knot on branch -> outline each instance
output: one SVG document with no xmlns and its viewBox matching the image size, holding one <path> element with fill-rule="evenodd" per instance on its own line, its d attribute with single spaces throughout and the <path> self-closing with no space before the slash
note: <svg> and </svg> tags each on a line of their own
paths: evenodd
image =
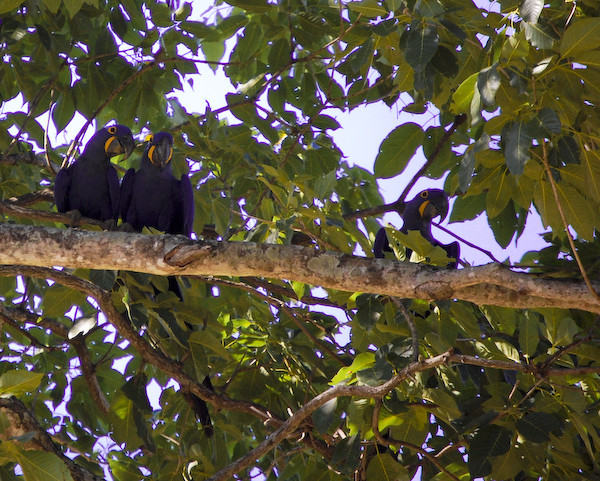
<svg viewBox="0 0 600 481">
<path fill-rule="evenodd" d="M 163 259 L 166 264 L 182 268 L 192 264 L 194 261 L 205 258 L 213 252 L 212 246 L 191 241 L 183 244 L 179 244 L 166 253 Z"/>
</svg>

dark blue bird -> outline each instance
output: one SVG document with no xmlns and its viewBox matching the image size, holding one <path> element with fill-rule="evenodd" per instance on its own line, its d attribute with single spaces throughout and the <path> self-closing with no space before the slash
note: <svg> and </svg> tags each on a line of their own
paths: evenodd
<svg viewBox="0 0 600 481">
<path fill-rule="evenodd" d="M 129 169 L 123 179 L 121 187 L 120 211 L 123 222 L 129 224 L 130 228 L 140 232 L 144 226 L 154 228 L 169 234 L 182 234 L 188 236 L 192 233 L 194 210 L 193 190 L 188 175 L 182 175 L 179 181 L 173 176 L 170 163 L 173 153 L 173 138 L 170 133 L 161 132 L 146 137 L 146 144 L 139 170 Z M 211 419 L 205 402 L 190 392 L 182 391 L 182 394 L 192 408 L 208 436 L 212 436 L 213 430 Z M 175 277 L 169 276 L 169 290 L 173 292 L 183 301 L 183 297 Z M 203 382 L 204 386 L 212 390 L 210 377 L 206 376 Z"/>
<path fill-rule="evenodd" d="M 154 228 L 169 234 L 181 234 L 189 236 L 192 231 L 194 212 L 193 190 L 188 175 L 182 175 L 179 181 L 172 174 L 170 161 L 173 154 L 173 138 L 170 133 L 160 132 L 146 137 L 146 145 L 139 170 L 129 169 L 123 179 L 121 190 L 120 211 L 123 222 L 129 223 L 135 231 L 141 231 L 144 226 Z"/>
<path fill-rule="evenodd" d="M 420 193 L 407 203 L 402 217 L 404 222 L 400 231 L 405 234 L 412 230 L 418 230 L 424 238 L 430 242 L 433 246 L 439 246 L 443 248 L 449 257 L 455 260 L 448 263 L 448 267 L 455 268 L 457 267 L 460 254 L 460 245 L 456 241 L 446 245 L 441 243 L 434 238 L 431 232 L 431 222 L 434 217 L 441 216 L 442 221 L 446 216 L 449 209 L 449 203 L 447 194 L 442 189 L 426 189 Z M 375 239 L 373 251 L 376 258 L 384 258 L 384 252 L 391 250 L 385 229 L 380 227 Z M 407 257 L 409 257 L 411 251 L 407 249 Z"/>
<path fill-rule="evenodd" d="M 127 157 L 133 152 L 135 145 L 131 130 L 127 126 L 118 125 L 106 126 L 94 134 L 85 147 L 79 158 L 69 166 L 60 170 L 56 176 L 54 192 L 54 196 L 58 211 L 62 213 L 70 213 L 75 218 L 82 216 L 102 221 L 108 221 L 115 226 L 119 213 L 119 182 L 116 170 L 110 161 L 111 157 L 123 154 Z"/>
</svg>

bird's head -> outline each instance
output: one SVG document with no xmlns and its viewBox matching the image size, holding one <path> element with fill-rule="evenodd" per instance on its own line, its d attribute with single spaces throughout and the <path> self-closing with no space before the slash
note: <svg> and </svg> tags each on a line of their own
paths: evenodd
<svg viewBox="0 0 600 481">
<path fill-rule="evenodd" d="M 413 198 L 406 206 L 403 217 L 406 229 L 411 230 L 419 230 L 424 223 L 428 223 L 435 217 L 440 216 L 443 221 L 446 217 L 449 210 L 449 202 L 447 194 L 442 189 L 426 189 Z"/>
<path fill-rule="evenodd" d="M 104 146 L 104 152 L 109 158 L 123 154 L 125 158 L 129 157 L 135 148 L 135 144 L 131 130 L 127 127 L 122 125 L 112 125 L 104 128 L 97 132 L 94 136 L 100 136 Z"/>
<path fill-rule="evenodd" d="M 162 169 L 164 169 L 169 163 L 173 154 L 173 139 L 172 135 L 166 132 L 159 132 L 153 135 L 148 135 L 145 140 L 146 142 L 145 153 L 152 164 Z"/>
</svg>

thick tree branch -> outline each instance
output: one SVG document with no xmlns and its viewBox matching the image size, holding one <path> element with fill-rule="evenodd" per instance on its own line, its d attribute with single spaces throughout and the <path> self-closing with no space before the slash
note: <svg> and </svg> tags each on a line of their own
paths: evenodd
<svg viewBox="0 0 600 481">
<path fill-rule="evenodd" d="M 581 281 L 548 279 L 528 274 L 512 272 L 506 267 L 493 264 L 478 267 L 455 270 L 383 259 L 370 259 L 306 247 L 236 242 L 196 241 L 180 236 L 152 236 L 119 232 L 96 232 L 17 225 L 1 224 L 0 229 L 0 264 L 48 267 L 54 266 L 135 271 L 161 275 L 186 275 L 243 277 L 254 276 L 301 281 L 313 285 L 350 292 L 361 292 L 432 301 L 454 299 L 468 301 L 480 305 L 492 305 L 517 308 L 540 308 L 544 307 L 574 309 L 600 313 L 600 302 Z"/>
</svg>

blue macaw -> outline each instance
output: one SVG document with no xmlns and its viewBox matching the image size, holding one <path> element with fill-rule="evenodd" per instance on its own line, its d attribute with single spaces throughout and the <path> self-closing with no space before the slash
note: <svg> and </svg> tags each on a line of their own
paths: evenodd
<svg viewBox="0 0 600 481">
<path fill-rule="evenodd" d="M 446 245 L 441 243 L 434 238 L 431 232 L 431 220 L 440 215 L 442 220 L 446 217 L 449 209 L 449 202 L 447 194 L 442 189 L 426 189 L 420 193 L 407 203 L 402 217 L 404 222 L 400 231 L 406 234 L 410 230 L 418 230 L 424 238 L 428 240 L 433 246 L 439 246 L 446 250 L 448 257 L 456 260 L 449 262 L 448 267 L 455 268 L 457 267 L 460 254 L 460 244 L 456 241 Z M 384 251 L 391 251 L 385 228 L 380 228 L 375 239 L 373 251 L 376 258 L 384 258 Z M 411 255 L 407 250 L 407 256 Z"/>
<path fill-rule="evenodd" d="M 123 179 L 121 187 L 120 212 L 123 222 L 130 224 L 134 231 L 141 231 L 144 226 L 152 227 L 169 234 L 181 234 L 189 236 L 192 231 L 194 212 L 193 190 L 188 175 L 182 175 L 179 181 L 172 174 L 170 161 L 173 154 L 173 138 L 170 133 L 160 132 L 147 137 L 146 144 L 139 170 L 129 169 Z"/>
<path fill-rule="evenodd" d="M 58 211 L 64 213 L 71 213 L 74 218 L 82 216 L 101 221 L 108 221 L 115 226 L 119 213 L 119 182 L 116 170 L 110 161 L 111 157 L 123 154 L 127 157 L 133 152 L 135 145 L 132 133 L 128 127 L 121 125 L 112 125 L 103 128 L 96 132 L 88 142 L 79 158 L 69 166 L 60 170 L 56 176 L 54 192 L 54 196 Z"/>
</svg>

